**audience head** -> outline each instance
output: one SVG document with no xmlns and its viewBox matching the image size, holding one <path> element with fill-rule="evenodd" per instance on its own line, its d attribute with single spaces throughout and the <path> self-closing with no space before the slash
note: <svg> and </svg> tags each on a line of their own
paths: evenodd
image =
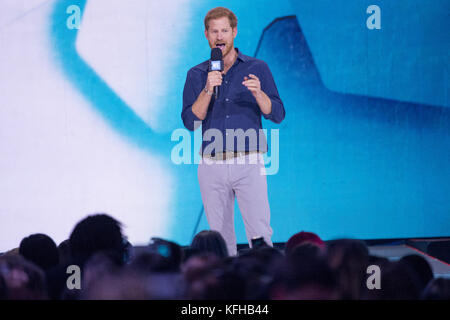
<svg viewBox="0 0 450 320">
<path fill-rule="evenodd" d="M 246 297 L 246 279 L 238 272 L 233 264 L 223 263 L 220 267 L 216 268 L 205 269 L 203 274 L 196 277 L 188 283 L 187 294 L 186 298 L 194 300 L 244 300 Z M 190 259 L 196 259 L 194 257 Z"/>
<path fill-rule="evenodd" d="M 422 297 L 423 299 L 428 300 L 450 300 L 450 279 L 446 278 L 437 278 L 430 281 L 424 290 Z"/>
<path fill-rule="evenodd" d="M 171 300 L 183 298 L 185 289 L 183 280 L 180 274 L 172 273 L 164 273 L 142 274 L 126 266 L 113 272 L 105 272 L 89 283 L 89 286 L 82 290 L 81 299 L 96 300 L 144 300 L 155 299 Z"/>
<path fill-rule="evenodd" d="M 48 298 L 45 282 L 45 276 L 43 271 L 38 266 L 19 255 L 9 255 L 0 257 L 0 276 L 3 280 L 4 288 L 3 292 L 9 300 L 43 300 Z"/>
<path fill-rule="evenodd" d="M 420 282 L 414 271 L 409 265 L 402 261 L 397 261 L 393 262 L 390 262 L 380 268 L 381 274 L 381 289 L 375 290 L 370 290 L 366 289 L 363 298 L 373 300 L 415 300 L 419 299 L 421 293 L 420 288 Z"/>
<path fill-rule="evenodd" d="M 70 263 L 71 258 L 70 247 L 70 243 L 69 239 L 67 239 L 63 241 L 58 245 L 59 259 L 59 263 L 64 266 Z"/>
<path fill-rule="evenodd" d="M 115 252 L 111 251 L 102 251 L 97 253 L 94 253 L 91 257 L 85 264 L 83 272 L 83 287 L 88 287 L 91 282 L 98 278 L 103 274 L 111 274 L 115 273 L 119 271 L 123 265 L 121 258 Z"/>
<path fill-rule="evenodd" d="M 210 252 L 217 255 L 219 258 L 223 258 L 228 257 L 228 252 L 227 247 L 225 241 L 222 236 L 218 231 L 212 230 L 205 230 L 198 233 L 194 238 L 191 244 L 191 247 L 198 252 Z"/>
<path fill-rule="evenodd" d="M 321 249 L 321 250 L 325 248 L 325 242 L 317 235 L 313 233 L 309 232 L 302 231 L 298 233 L 297 233 L 290 237 L 286 244 L 285 248 L 285 252 L 288 256 L 297 246 L 305 244 L 310 244 L 316 246 Z"/>
<path fill-rule="evenodd" d="M 269 290 L 272 285 L 276 275 L 278 266 L 282 263 L 284 256 L 282 252 L 276 248 L 263 246 L 259 248 L 253 248 L 239 255 L 234 261 L 235 268 L 245 281 L 246 288 L 245 295 L 245 299 L 255 300 L 265 300 L 270 298 L 269 294 Z"/>
<path fill-rule="evenodd" d="M 159 238 L 152 238 L 152 242 L 144 249 L 146 250 L 136 256 L 131 263 L 132 268 L 138 271 L 146 273 L 159 272 L 179 272 L 182 258 L 182 250 L 180 246 L 173 242 Z"/>
<path fill-rule="evenodd" d="M 336 274 L 342 298 L 347 299 L 360 299 L 365 286 L 365 280 L 369 257 L 369 253 L 366 244 L 360 240 L 348 239 L 339 239 L 330 242 L 327 247 L 327 259 L 331 268 Z"/>
<path fill-rule="evenodd" d="M 0 300 L 6 300 L 8 297 L 8 293 L 6 283 L 1 272 L 0 273 Z"/>
<path fill-rule="evenodd" d="M 125 242 L 122 234 L 120 221 L 119 222 L 110 216 L 105 214 L 96 214 L 87 217 L 77 224 L 71 234 L 69 240 L 72 258 L 80 264 L 84 264 L 94 253 L 102 251 L 112 251 L 121 256 L 125 256 Z"/>
<path fill-rule="evenodd" d="M 271 299 L 294 300 L 331 300 L 340 298 L 337 292 L 335 275 L 328 264 L 320 249 L 313 244 L 305 244 L 295 247 L 292 252 L 287 256 L 277 273 L 276 280 L 271 289 Z"/>
<path fill-rule="evenodd" d="M 58 249 L 54 241 L 48 236 L 44 234 L 32 234 L 21 241 L 19 248 L 19 253 L 25 258 L 30 261 L 34 263 L 45 271 L 53 267 L 58 265 L 59 261 L 59 254 Z"/>
<path fill-rule="evenodd" d="M 416 275 L 418 279 L 419 289 L 421 293 L 433 278 L 433 272 L 429 264 L 425 258 L 419 255 L 415 254 L 411 254 L 403 257 L 399 260 L 401 261 L 409 265 L 409 266 Z"/>
<path fill-rule="evenodd" d="M 212 253 L 208 252 L 204 252 L 192 256 L 184 262 L 181 269 L 184 277 L 189 284 L 195 281 L 212 270 L 220 268 L 223 264 L 223 260 L 216 255 Z"/>
</svg>

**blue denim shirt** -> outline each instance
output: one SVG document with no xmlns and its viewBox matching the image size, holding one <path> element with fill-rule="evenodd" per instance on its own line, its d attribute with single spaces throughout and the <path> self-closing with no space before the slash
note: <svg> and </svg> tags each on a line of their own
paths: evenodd
<svg viewBox="0 0 450 320">
<path fill-rule="evenodd" d="M 209 64 L 208 60 L 192 68 L 188 71 L 183 93 L 183 107 L 181 115 L 184 124 L 187 129 L 193 131 L 202 123 L 202 134 L 203 140 L 201 154 L 206 153 L 214 155 L 215 152 L 224 151 L 256 151 L 267 152 L 267 143 L 264 134 L 260 135 L 260 129 L 262 129 L 261 116 L 278 124 L 285 118 L 285 110 L 273 78 L 268 66 L 264 61 L 244 55 L 236 48 L 238 56 L 234 64 L 223 77 L 222 85 L 220 86 L 219 97 L 216 102 L 213 94 L 205 119 L 201 121 L 192 111 L 192 107 L 206 84 Z M 262 113 L 253 95 L 242 83 L 248 74 L 255 74 L 260 80 L 261 88 L 271 100 L 272 104 L 271 114 Z M 205 147 L 217 139 L 215 135 L 206 142 L 205 133 L 208 129 L 216 129 L 216 133 L 220 132 L 223 139 L 222 150 L 205 151 Z M 244 133 L 245 143 L 239 143 L 237 135 Z M 235 135 L 232 140 L 226 137 L 232 132 L 226 129 L 235 129 Z M 252 130 L 257 136 L 256 143 L 251 143 Z"/>
</svg>

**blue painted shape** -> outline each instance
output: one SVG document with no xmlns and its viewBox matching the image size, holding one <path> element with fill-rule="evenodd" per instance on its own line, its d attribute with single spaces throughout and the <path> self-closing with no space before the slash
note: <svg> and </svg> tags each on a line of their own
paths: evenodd
<svg viewBox="0 0 450 320">
<path fill-rule="evenodd" d="M 279 174 L 268 178 L 275 240 L 283 241 L 300 229 L 316 232 L 326 239 L 344 236 L 367 239 L 414 237 L 448 236 L 450 225 L 449 213 L 450 183 L 450 109 L 333 92 L 325 87 L 317 70 L 316 63 L 296 17 L 275 20 L 264 32 L 257 55 L 269 64 L 286 107 L 286 118 L 280 128 L 280 149 L 281 157 Z M 268 121 L 265 126 L 272 127 Z"/>
<path fill-rule="evenodd" d="M 450 107 L 450 21 L 449 17 L 450 1 L 446 0 L 376 0 L 322 0 L 306 1 L 290 0 L 293 12 L 298 18 L 326 87 L 336 92 L 357 94 L 403 101 Z M 366 25 L 366 20 L 370 15 L 365 10 L 371 5 L 377 5 L 381 11 L 381 30 L 369 30 Z"/>
</svg>

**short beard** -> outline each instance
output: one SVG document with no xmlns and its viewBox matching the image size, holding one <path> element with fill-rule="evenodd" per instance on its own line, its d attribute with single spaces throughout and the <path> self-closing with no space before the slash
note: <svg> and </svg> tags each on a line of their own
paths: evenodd
<svg viewBox="0 0 450 320">
<path fill-rule="evenodd" d="M 230 52 L 232 52 L 234 45 L 232 42 L 230 45 L 230 48 L 229 46 L 227 50 L 226 48 L 226 51 L 223 53 L 223 57 L 227 56 Z"/>
</svg>

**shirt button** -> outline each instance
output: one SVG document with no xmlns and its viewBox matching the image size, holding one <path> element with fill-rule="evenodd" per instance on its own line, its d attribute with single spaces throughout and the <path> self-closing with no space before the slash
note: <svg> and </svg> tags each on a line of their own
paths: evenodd
<svg viewBox="0 0 450 320">
<path fill-rule="evenodd" d="M 226 118 L 229 118 L 229 115 L 226 115 Z"/>
<path fill-rule="evenodd" d="M 230 100 L 227 98 L 224 100 L 227 102 Z"/>
</svg>

